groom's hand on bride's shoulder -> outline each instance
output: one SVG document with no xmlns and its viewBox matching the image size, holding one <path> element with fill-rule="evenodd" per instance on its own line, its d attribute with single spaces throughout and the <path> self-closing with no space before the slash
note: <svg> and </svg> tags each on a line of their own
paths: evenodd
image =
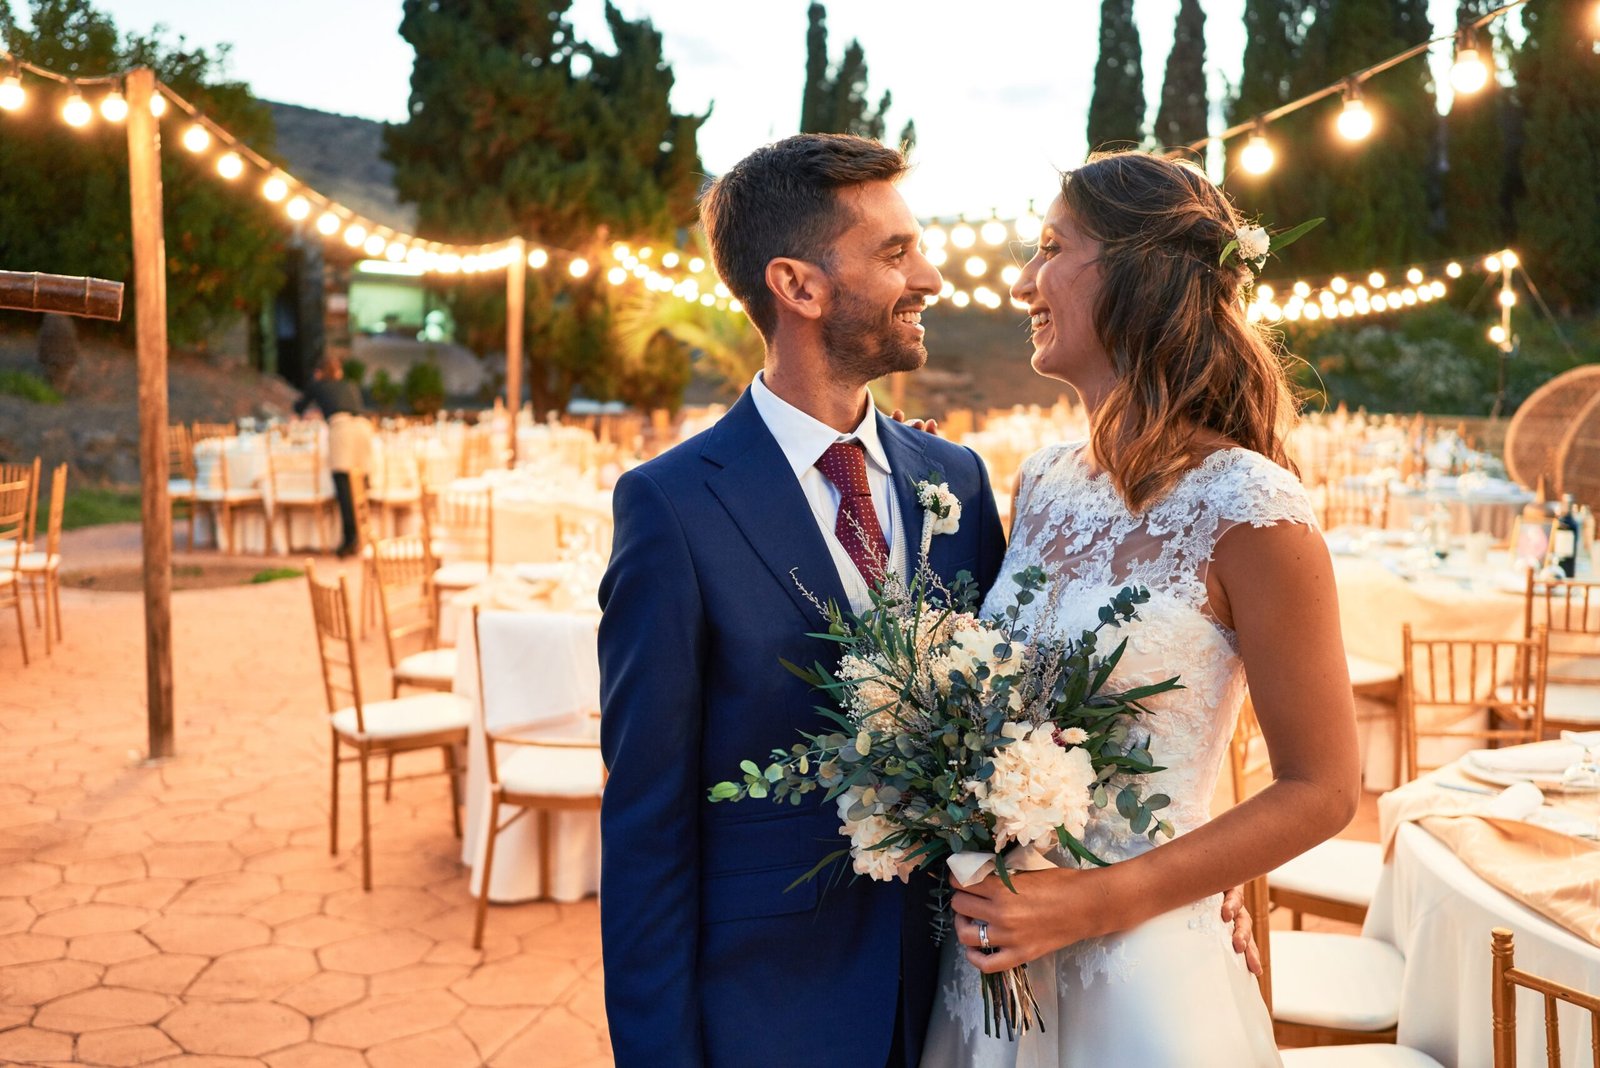
<svg viewBox="0 0 1600 1068">
<path fill-rule="evenodd" d="M 1243 887 L 1234 887 L 1224 894 L 1221 909 L 1221 915 L 1224 922 L 1233 924 L 1232 942 L 1235 952 L 1243 955 L 1248 969 L 1252 975 L 1260 976 L 1263 971 L 1258 947 L 1253 937 L 1253 920 L 1250 912 L 1244 905 Z"/>
<path fill-rule="evenodd" d="M 902 423 L 914 429 L 921 430 L 935 436 L 939 436 L 939 425 L 937 419 L 907 419 L 902 409 L 896 408 L 891 413 L 891 417 L 894 421 Z"/>
</svg>

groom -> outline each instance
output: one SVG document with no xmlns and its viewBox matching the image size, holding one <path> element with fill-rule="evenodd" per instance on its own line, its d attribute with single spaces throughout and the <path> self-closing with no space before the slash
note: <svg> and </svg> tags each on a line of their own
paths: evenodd
<svg viewBox="0 0 1600 1068">
<path fill-rule="evenodd" d="M 927 360 L 919 314 L 942 281 L 919 249 L 920 228 L 895 186 L 908 167 L 902 154 L 867 139 L 802 134 L 759 149 L 718 179 L 702 198 L 702 219 L 718 272 L 764 337 L 766 364 L 747 390 L 716 426 L 624 476 L 615 487 L 615 546 L 601 589 L 602 749 L 610 772 L 602 814 L 602 920 L 607 1013 L 618 1066 L 784 1065 L 912 1068 L 918 1063 L 938 968 L 924 886 L 844 878 L 826 888 L 827 874 L 785 889 L 843 843 L 834 804 L 707 803 L 708 786 L 823 724 L 813 708 L 823 699 L 778 664 L 836 660 L 835 645 L 803 636 L 826 625 L 801 585 L 819 598 L 862 611 L 883 561 L 903 575 L 916 566 L 924 519 L 913 486 L 931 477 L 944 480 L 965 506 L 958 532 L 931 539 L 930 566 L 947 581 L 965 569 L 987 590 L 998 572 L 1005 544 L 986 470 L 973 452 L 882 417 L 872 405 L 867 383 L 889 373 L 916 370 Z"/>
</svg>

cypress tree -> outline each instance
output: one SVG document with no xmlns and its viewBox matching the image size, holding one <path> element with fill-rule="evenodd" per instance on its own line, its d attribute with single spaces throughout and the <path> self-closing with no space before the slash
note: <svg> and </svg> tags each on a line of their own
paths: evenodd
<svg viewBox="0 0 1600 1068">
<path fill-rule="evenodd" d="M 1521 163 L 1523 191 L 1515 207 L 1517 238 L 1525 266 L 1549 299 L 1570 312 L 1595 307 L 1600 301 L 1600 54 L 1594 50 L 1593 4 L 1572 0 L 1548 0 L 1522 8 L 1526 37 L 1513 62 L 1517 99 L 1524 117 Z"/>
<path fill-rule="evenodd" d="M 1087 123 L 1087 140 L 1091 152 L 1117 142 L 1140 142 L 1144 136 L 1145 108 L 1140 37 L 1133 16 L 1133 0 L 1102 0 L 1098 56 Z"/>
<path fill-rule="evenodd" d="M 1504 94 L 1497 80 L 1493 78 L 1476 94 L 1454 94 L 1450 110 L 1443 120 L 1445 137 L 1440 190 L 1446 249 L 1450 254 L 1471 254 L 1499 247 L 1510 240 L 1510 216 Z M 1488 34 L 1482 34 L 1476 46 L 1487 68 L 1494 69 L 1493 43 Z M 1460 6 L 1465 14 L 1481 14 L 1489 5 L 1489 0 L 1469 0 Z"/>
<path fill-rule="evenodd" d="M 882 141 L 886 130 L 886 116 L 892 102 L 891 92 L 885 91 L 874 109 L 868 98 L 868 70 L 863 47 L 853 39 L 845 50 L 839 62 L 830 69 L 827 47 L 826 13 L 823 4 L 812 3 L 808 11 L 806 80 L 803 94 L 800 132 L 853 134 Z"/>
<path fill-rule="evenodd" d="M 674 77 L 661 52 L 661 37 L 647 20 L 629 21 L 608 1 L 604 14 L 617 50 L 608 54 L 576 39 L 567 17 L 571 0 L 459 0 L 446 6 L 429 0 L 406 0 L 400 32 L 415 49 L 409 122 L 387 130 L 387 150 L 400 196 L 417 204 L 420 231 L 426 236 L 463 243 L 518 235 L 592 255 L 603 240 L 669 240 L 693 222 L 699 167 L 695 136 L 704 117 L 673 114 L 667 101 Z M 538 408 L 564 404 L 574 387 L 604 399 L 614 395 L 624 377 L 611 336 L 607 296 L 593 273 L 582 282 L 552 271 L 530 271 L 527 310 L 529 387 Z M 462 284 L 448 295 L 467 344 L 481 352 L 500 346 L 505 328 L 503 295 L 492 285 Z"/>
<path fill-rule="evenodd" d="M 1161 100 L 1154 131 L 1156 139 L 1168 147 L 1180 147 L 1204 137 L 1207 131 L 1209 107 L 1204 66 L 1205 59 L 1204 14 L 1198 0 L 1182 0 L 1176 20 L 1173 45 L 1167 61 Z"/>
<path fill-rule="evenodd" d="M 1286 103 L 1298 90 L 1297 72 L 1301 61 L 1305 0 L 1246 0 L 1243 17 L 1246 38 L 1241 78 L 1228 109 L 1229 126 L 1244 122 Z M 1267 224 L 1280 228 L 1314 216 L 1306 210 L 1303 183 L 1313 178 L 1296 146 L 1300 123 L 1294 114 L 1270 125 L 1267 134 L 1277 150 L 1277 161 L 1273 169 L 1262 177 L 1249 174 L 1238 165 L 1238 154 L 1247 140 L 1239 136 L 1229 142 L 1227 187 L 1246 214 L 1259 215 Z M 1290 248 L 1284 256 L 1291 263 L 1304 259 L 1314 239 Z"/>
</svg>

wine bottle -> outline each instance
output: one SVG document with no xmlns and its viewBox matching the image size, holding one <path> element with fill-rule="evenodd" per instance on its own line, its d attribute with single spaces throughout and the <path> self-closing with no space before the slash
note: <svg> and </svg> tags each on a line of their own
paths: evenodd
<svg viewBox="0 0 1600 1068">
<path fill-rule="evenodd" d="M 1572 494 L 1564 494 L 1562 498 L 1563 511 L 1556 523 L 1553 533 L 1553 544 L 1551 553 L 1555 563 L 1567 578 L 1575 577 L 1579 527 L 1576 502 Z"/>
</svg>

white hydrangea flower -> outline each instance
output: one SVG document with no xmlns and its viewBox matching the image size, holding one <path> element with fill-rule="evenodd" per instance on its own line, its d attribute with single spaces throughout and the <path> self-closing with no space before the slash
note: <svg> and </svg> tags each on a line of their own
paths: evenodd
<svg viewBox="0 0 1600 1068">
<path fill-rule="evenodd" d="M 1270 238 L 1266 228 L 1257 225 L 1240 227 L 1236 232 L 1239 248 L 1240 258 L 1245 261 L 1257 261 L 1269 255 Z"/>
<path fill-rule="evenodd" d="M 979 808 L 996 818 L 996 846 L 1002 849 L 1013 843 L 1047 849 L 1056 844 L 1056 827 L 1063 827 L 1075 837 L 1081 837 L 1088 819 L 1095 773 L 1087 751 L 1082 748 L 1065 749 L 1055 741 L 1053 725 L 1005 724 L 1001 733 L 1017 740 L 994 754 L 994 772 L 987 781 L 972 780 L 965 784 L 978 800 Z"/>
<path fill-rule="evenodd" d="M 878 849 L 874 847 L 894 833 L 897 827 L 880 815 L 871 815 L 859 820 L 848 819 L 849 811 L 863 795 L 862 788 L 854 787 L 837 797 L 838 812 L 842 823 L 839 833 L 850 838 L 850 850 L 854 872 L 878 881 L 908 880 L 916 864 L 906 860 L 907 850 L 901 847 Z"/>
</svg>

